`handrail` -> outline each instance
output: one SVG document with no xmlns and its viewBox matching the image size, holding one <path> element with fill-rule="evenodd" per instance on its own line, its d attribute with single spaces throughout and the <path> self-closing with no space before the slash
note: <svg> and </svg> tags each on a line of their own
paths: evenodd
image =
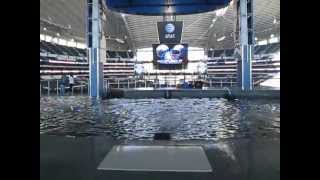
<svg viewBox="0 0 320 180">
<path fill-rule="evenodd" d="M 118 89 L 126 88 L 131 89 L 143 87 L 144 88 L 152 87 L 153 88 L 157 88 L 165 86 L 166 87 L 177 87 L 181 83 L 180 79 L 172 80 L 166 79 L 168 80 L 150 79 L 114 79 L 114 81 L 108 79 L 104 79 L 104 85 L 106 89 L 113 88 L 120 88 Z M 230 87 L 235 87 L 238 83 L 236 77 L 217 77 L 209 79 L 189 79 L 188 81 L 192 82 L 199 81 L 203 81 L 203 88 L 220 88 L 226 90 L 229 96 L 232 96 L 232 91 L 231 93 Z M 41 79 L 40 82 L 40 96 L 44 94 L 51 95 L 52 93 L 58 95 L 60 94 L 60 88 L 59 83 L 60 79 Z M 89 84 L 87 80 L 75 81 L 78 83 L 73 86 L 71 90 L 71 94 L 73 95 L 76 89 L 80 89 L 81 96 L 85 91 L 89 91 Z M 259 87 L 259 84 L 266 80 L 273 79 L 280 79 L 280 77 L 274 77 L 270 78 L 266 77 L 252 77 L 254 87 Z M 66 86 L 65 89 L 69 89 Z M 56 93 L 53 92 L 56 91 Z"/>
</svg>

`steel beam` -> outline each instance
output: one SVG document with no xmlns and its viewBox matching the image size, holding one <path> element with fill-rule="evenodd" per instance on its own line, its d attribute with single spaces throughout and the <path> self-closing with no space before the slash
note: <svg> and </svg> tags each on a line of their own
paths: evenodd
<svg viewBox="0 0 320 180">
<path fill-rule="evenodd" d="M 88 56 L 89 62 L 89 96 L 96 98 L 101 98 L 105 92 L 103 80 L 103 59 L 101 55 L 104 50 L 100 50 L 106 45 L 102 43 L 103 36 L 102 29 L 103 28 L 102 23 L 101 17 L 102 5 L 99 0 L 87 0 L 87 37 Z"/>
<path fill-rule="evenodd" d="M 239 23 L 240 29 L 239 27 L 240 32 L 239 36 L 241 60 L 241 81 L 240 86 L 241 84 L 241 89 L 245 91 L 249 91 L 252 90 L 253 86 L 252 77 L 252 69 L 253 47 L 253 38 L 254 40 L 253 33 L 253 6 L 252 1 L 254 0 L 240 0 L 237 4 L 237 13 L 239 17 L 237 19 L 241 22 Z"/>
</svg>

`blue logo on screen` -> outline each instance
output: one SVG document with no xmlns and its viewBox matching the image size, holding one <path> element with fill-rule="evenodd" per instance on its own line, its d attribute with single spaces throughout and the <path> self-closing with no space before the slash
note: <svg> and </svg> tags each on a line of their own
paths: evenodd
<svg viewBox="0 0 320 180">
<path fill-rule="evenodd" d="M 174 32 L 175 28 L 175 27 L 172 23 L 168 23 L 167 25 L 166 23 L 165 29 L 167 33 L 171 33 Z"/>
</svg>

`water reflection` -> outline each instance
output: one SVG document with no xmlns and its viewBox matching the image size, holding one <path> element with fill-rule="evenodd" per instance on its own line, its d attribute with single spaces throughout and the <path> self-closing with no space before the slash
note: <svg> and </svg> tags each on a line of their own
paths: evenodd
<svg viewBox="0 0 320 180">
<path fill-rule="evenodd" d="M 224 153 L 226 156 L 227 157 L 234 161 L 236 161 L 237 158 L 236 157 L 234 151 L 235 151 L 234 147 L 231 146 L 233 145 L 227 142 L 224 142 L 220 141 L 214 144 L 206 144 L 205 147 L 211 149 L 215 149 L 220 151 Z"/>
<path fill-rule="evenodd" d="M 94 100 L 87 97 L 78 97 L 42 97 L 40 100 L 40 133 L 75 136 L 90 136 L 103 135 L 112 136 L 119 139 L 152 139 L 155 132 L 170 132 L 174 140 L 198 139 L 203 140 L 214 140 L 237 137 L 259 136 L 270 137 L 280 135 L 280 106 L 278 102 L 255 100 L 245 100 L 230 102 L 224 99 L 124 99 Z"/>
</svg>

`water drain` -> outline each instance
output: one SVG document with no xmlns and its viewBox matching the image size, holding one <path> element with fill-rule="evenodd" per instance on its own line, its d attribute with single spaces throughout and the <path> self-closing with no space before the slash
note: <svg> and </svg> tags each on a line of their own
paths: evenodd
<svg viewBox="0 0 320 180">
<path fill-rule="evenodd" d="M 155 133 L 153 139 L 156 140 L 170 140 L 171 138 L 171 137 L 170 133 L 166 133 L 162 132 L 163 133 Z"/>
</svg>

